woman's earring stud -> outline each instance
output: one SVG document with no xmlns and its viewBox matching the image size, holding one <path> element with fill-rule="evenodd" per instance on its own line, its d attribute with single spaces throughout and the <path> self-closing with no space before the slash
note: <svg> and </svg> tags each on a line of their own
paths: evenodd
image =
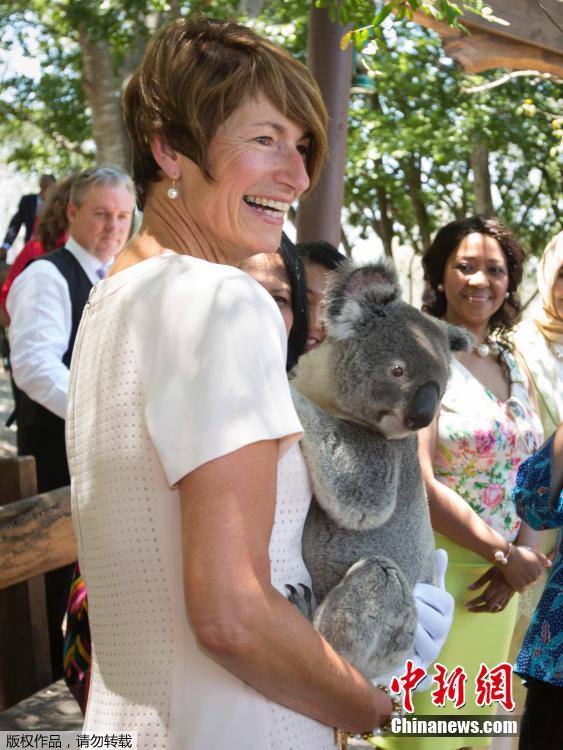
<svg viewBox="0 0 563 750">
<path fill-rule="evenodd" d="M 172 177 L 172 185 L 167 191 L 167 195 L 171 200 L 175 200 L 179 197 L 179 192 L 176 186 L 175 185 L 176 181 L 176 177 Z"/>
<path fill-rule="evenodd" d="M 508 290 L 505 294 L 505 299 L 509 299 L 510 295 L 510 293 Z"/>
<path fill-rule="evenodd" d="M 438 290 L 436 291 L 443 292 L 444 290 L 444 285 L 440 283 L 441 284 L 438 284 L 436 288 Z"/>
</svg>

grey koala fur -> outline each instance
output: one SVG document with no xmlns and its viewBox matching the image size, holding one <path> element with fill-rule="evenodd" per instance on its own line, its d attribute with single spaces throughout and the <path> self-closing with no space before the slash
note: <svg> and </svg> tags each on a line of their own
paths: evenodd
<svg viewBox="0 0 563 750">
<path fill-rule="evenodd" d="M 434 543 L 425 491 L 419 465 L 417 430 L 431 423 L 448 382 L 450 351 L 470 349 L 472 341 L 467 332 L 431 317 L 402 301 L 395 271 L 385 260 L 358 269 L 349 263 L 336 272 L 325 302 L 326 338 L 322 345 L 300 359 L 292 383 L 295 406 L 304 428 L 303 451 L 312 482 L 314 496 L 303 533 L 303 557 L 312 577 L 314 597 L 319 604 L 313 618 L 314 625 L 341 654 L 370 678 L 389 672 L 412 656 L 417 617 L 412 591 L 417 580 L 436 583 Z M 290 586 L 290 599 L 306 614 L 311 614 L 310 597 L 304 586 L 300 593 Z"/>
</svg>

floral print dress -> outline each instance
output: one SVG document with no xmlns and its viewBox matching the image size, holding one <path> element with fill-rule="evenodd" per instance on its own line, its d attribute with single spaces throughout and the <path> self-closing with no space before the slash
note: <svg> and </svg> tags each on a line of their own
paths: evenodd
<svg viewBox="0 0 563 750">
<path fill-rule="evenodd" d="M 484 521 L 509 541 L 513 541 L 517 536 L 521 522 L 511 500 L 511 493 L 520 463 L 538 448 L 543 438 L 541 422 L 534 409 L 520 369 L 510 353 L 502 354 L 511 374 L 511 395 L 504 403 L 487 389 L 457 359 L 452 362 L 450 379 L 442 402 L 438 426 L 438 444 L 434 459 L 434 471 L 436 478 L 460 495 Z"/>
</svg>

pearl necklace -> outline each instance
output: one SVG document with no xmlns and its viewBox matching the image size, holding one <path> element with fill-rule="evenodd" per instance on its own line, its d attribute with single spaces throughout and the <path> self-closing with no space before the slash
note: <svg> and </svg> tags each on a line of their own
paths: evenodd
<svg viewBox="0 0 563 750">
<path fill-rule="evenodd" d="M 499 351 L 499 345 L 494 341 L 486 340 L 480 344 L 475 344 L 471 351 L 481 358 L 485 358 L 492 354 L 497 354 Z"/>
<path fill-rule="evenodd" d="M 476 354 L 481 358 L 487 358 L 491 352 L 491 347 L 488 343 L 484 342 L 478 345 L 474 345 L 472 351 Z"/>
</svg>

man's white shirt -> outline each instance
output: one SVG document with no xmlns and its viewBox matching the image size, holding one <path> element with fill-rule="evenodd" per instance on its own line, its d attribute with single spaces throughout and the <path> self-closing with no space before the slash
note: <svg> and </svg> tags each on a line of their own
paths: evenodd
<svg viewBox="0 0 563 750">
<path fill-rule="evenodd" d="M 68 348 L 72 327 L 72 313 L 70 293 L 67 281 L 52 262 L 39 259 L 30 264 L 14 281 L 9 291 L 6 304 L 10 319 L 9 335 L 12 372 L 16 385 L 32 399 L 63 419 L 66 415 L 69 371 L 62 360 Z M 69 238 L 65 246 L 77 260 L 94 286 L 100 281 L 97 271 L 102 264 L 100 260 L 81 247 L 73 238 Z"/>
</svg>

